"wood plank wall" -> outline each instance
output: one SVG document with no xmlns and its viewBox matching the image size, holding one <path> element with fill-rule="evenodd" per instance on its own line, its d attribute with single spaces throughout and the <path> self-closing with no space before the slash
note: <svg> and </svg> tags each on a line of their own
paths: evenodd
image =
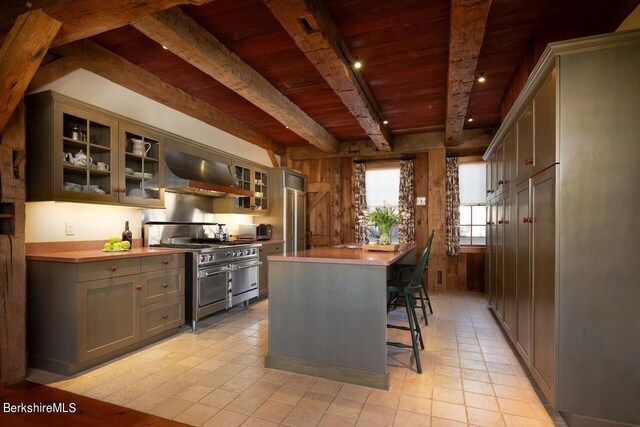
<svg viewBox="0 0 640 427">
<path fill-rule="evenodd" d="M 24 104 L 20 103 L 2 131 L 0 142 L 0 200 L 3 213 L 14 211 L 14 218 L 0 219 L 2 223 L 2 234 L 0 234 L 0 385 L 13 384 L 26 378 L 26 284 L 25 261 L 25 173 L 24 151 L 25 147 L 25 113 Z"/>
<path fill-rule="evenodd" d="M 424 246 L 432 229 L 437 230 L 429 262 L 428 284 L 430 289 L 453 291 L 463 290 L 484 291 L 484 254 L 462 254 L 457 257 L 446 256 L 444 240 L 445 222 L 445 168 L 446 150 L 442 148 L 418 153 L 414 162 L 416 190 L 416 196 L 427 197 L 427 206 L 416 206 L 416 242 L 419 252 Z M 312 193 L 308 199 L 308 203 L 314 204 L 314 208 L 307 211 L 307 222 L 310 234 L 309 241 L 321 245 L 347 243 L 354 241 L 354 229 L 355 221 L 353 200 L 354 186 L 354 157 L 333 158 L 327 158 L 292 161 L 289 166 L 306 174 L 308 178 L 308 183 L 312 189 L 325 188 L 329 184 L 329 194 L 324 196 L 319 202 L 315 203 L 316 193 Z"/>
</svg>

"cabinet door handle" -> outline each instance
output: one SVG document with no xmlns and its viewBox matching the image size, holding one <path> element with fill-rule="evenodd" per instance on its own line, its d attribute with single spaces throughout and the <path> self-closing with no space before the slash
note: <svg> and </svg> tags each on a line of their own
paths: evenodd
<svg viewBox="0 0 640 427">
<path fill-rule="evenodd" d="M 112 272 L 118 271 L 116 270 L 118 269 L 117 266 L 113 265 L 115 266 L 111 266 L 110 269 Z"/>
<path fill-rule="evenodd" d="M 498 183 L 499 185 L 503 185 L 504 183 L 504 181 L 503 180 L 499 180 Z"/>
<path fill-rule="evenodd" d="M 499 220 L 498 223 L 498 224 L 502 224 L 505 222 L 503 220 Z"/>
<path fill-rule="evenodd" d="M 168 286 L 168 284 L 167 283 L 163 283 L 162 287 L 165 288 L 169 287 Z"/>
<path fill-rule="evenodd" d="M 528 217 L 524 217 L 522 221 L 524 222 L 522 223 L 528 223 Z"/>
<path fill-rule="evenodd" d="M 163 314 L 162 317 L 163 319 L 167 319 L 168 317 L 168 315 L 167 314 Z"/>
<path fill-rule="evenodd" d="M 163 260 L 163 263 L 164 265 L 168 265 L 170 261 L 168 260 Z"/>
<path fill-rule="evenodd" d="M 143 287 L 139 284 L 136 284 L 135 287 L 138 291 L 139 290 Z"/>
<path fill-rule="evenodd" d="M 524 161 L 525 165 L 529 165 L 533 164 L 533 160 L 532 158 L 528 158 Z"/>
</svg>

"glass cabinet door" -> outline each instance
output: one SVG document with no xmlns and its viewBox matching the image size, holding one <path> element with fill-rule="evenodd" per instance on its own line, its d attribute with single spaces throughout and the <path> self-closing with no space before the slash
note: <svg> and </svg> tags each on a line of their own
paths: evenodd
<svg viewBox="0 0 640 427">
<path fill-rule="evenodd" d="M 113 170 L 117 162 L 117 122 L 113 120 L 67 106 L 62 106 L 56 110 L 57 131 L 55 135 L 57 163 L 61 165 L 58 169 L 58 185 L 56 189 L 59 198 L 73 200 L 100 201 L 117 201 L 117 170 Z"/>
<path fill-rule="evenodd" d="M 258 211 L 266 211 L 269 209 L 268 200 L 268 179 L 267 174 L 259 171 L 255 171 L 254 176 L 254 181 L 255 189 L 254 193 L 255 203 L 255 209 Z"/>
<path fill-rule="evenodd" d="M 120 156 L 120 165 L 119 196 L 120 202 L 149 206 L 159 206 L 163 204 L 163 170 L 161 166 L 163 162 L 163 151 L 164 137 L 142 128 L 121 125 Z"/>
<path fill-rule="evenodd" d="M 235 166 L 235 175 L 238 187 L 245 190 L 251 190 L 251 171 L 247 168 L 240 166 Z M 240 209 L 251 209 L 251 197 L 239 197 L 235 199 L 236 207 Z"/>
</svg>

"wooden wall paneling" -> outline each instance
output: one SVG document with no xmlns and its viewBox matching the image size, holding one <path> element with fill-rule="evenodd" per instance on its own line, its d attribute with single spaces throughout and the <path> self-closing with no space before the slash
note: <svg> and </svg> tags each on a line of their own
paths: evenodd
<svg viewBox="0 0 640 427">
<path fill-rule="evenodd" d="M 431 231 L 428 219 L 428 211 L 427 207 L 429 203 L 428 197 L 429 181 L 428 169 L 429 170 L 428 152 L 422 152 L 417 154 L 414 163 L 415 193 L 416 197 L 427 197 L 427 205 L 423 206 L 415 206 L 415 238 L 417 247 L 416 254 L 416 262 L 419 255 L 426 244 Z M 430 281 L 428 276 L 427 281 L 429 289 L 434 289 L 434 282 Z M 429 264 L 429 272 L 431 269 L 431 264 Z"/>
<path fill-rule="evenodd" d="M 13 233 L 6 235 L 0 235 L 0 385 L 12 384 L 25 379 L 26 375 L 26 300 L 25 245 L 25 161 L 21 162 L 17 167 L 17 178 L 15 174 L 14 153 L 25 152 L 25 110 L 23 104 L 18 104 L 2 132 L 0 142 L 0 200 L 2 208 L 13 205 L 14 216 L 13 221 Z M 11 219 L 0 219 L 0 221 L 6 221 Z"/>
<path fill-rule="evenodd" d="M 18 17 L 11 30 L 4 40 L 0 49 L 0 132 L 12 115 L 14 110 L 20 102 L 31 80 L 35 74 L 60 26 L 60 22 L 47 15 L 40 10 L 35 10 L 23 14 Z"/>
<path fill-rule="evenodd" d="M 482 252 L 477 253 L 471 253 L 467 254 L 467 266 L 465 290 L 483 292 L 485 291 L 485 268 L 486 254 Z"/>
<path fill-rule="evenodd" d="M 446 290 L 447 286 L 445 238 L 445 193 L 446 149 L 440 148 L 428 152 L 428 181 L 427 214 L 429 227 L 435 230 L 435 234 L 432 248 L 430 253 L 429 268 L 429 283 L 437 290 Z"/>
<path fill-rule="evenodd" d="M 329 160 L 329 172 L 331 189 L 330 194 L 330 204 L 331 214 L 330 223 L 331 245 L 337 245 L 342 243 L 342 217 L 346 212 L 347 216 L 349 213 L 344 211 L 342 207 L 342 189 L 341 162 L 339 158 L 333 158 Z"/>
</svg>

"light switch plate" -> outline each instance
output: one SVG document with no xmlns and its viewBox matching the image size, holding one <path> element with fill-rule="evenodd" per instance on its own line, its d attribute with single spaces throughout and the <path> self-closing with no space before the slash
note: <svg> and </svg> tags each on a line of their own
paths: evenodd
<svg viewBox="0 0 640 427">
<path fill-rule="evenodd" d="M 66 222 L 65 227 L 66 235 L 69 236 L 75 235 L 75 230 L 74 223 L 72 222 Z"/>
<path fill-rule="evenodd" d="M 417 197 L 416 200 L 416 205 L 419 206 L 425 206 L 426 204 L 426 197 Z"/>
</svg>

